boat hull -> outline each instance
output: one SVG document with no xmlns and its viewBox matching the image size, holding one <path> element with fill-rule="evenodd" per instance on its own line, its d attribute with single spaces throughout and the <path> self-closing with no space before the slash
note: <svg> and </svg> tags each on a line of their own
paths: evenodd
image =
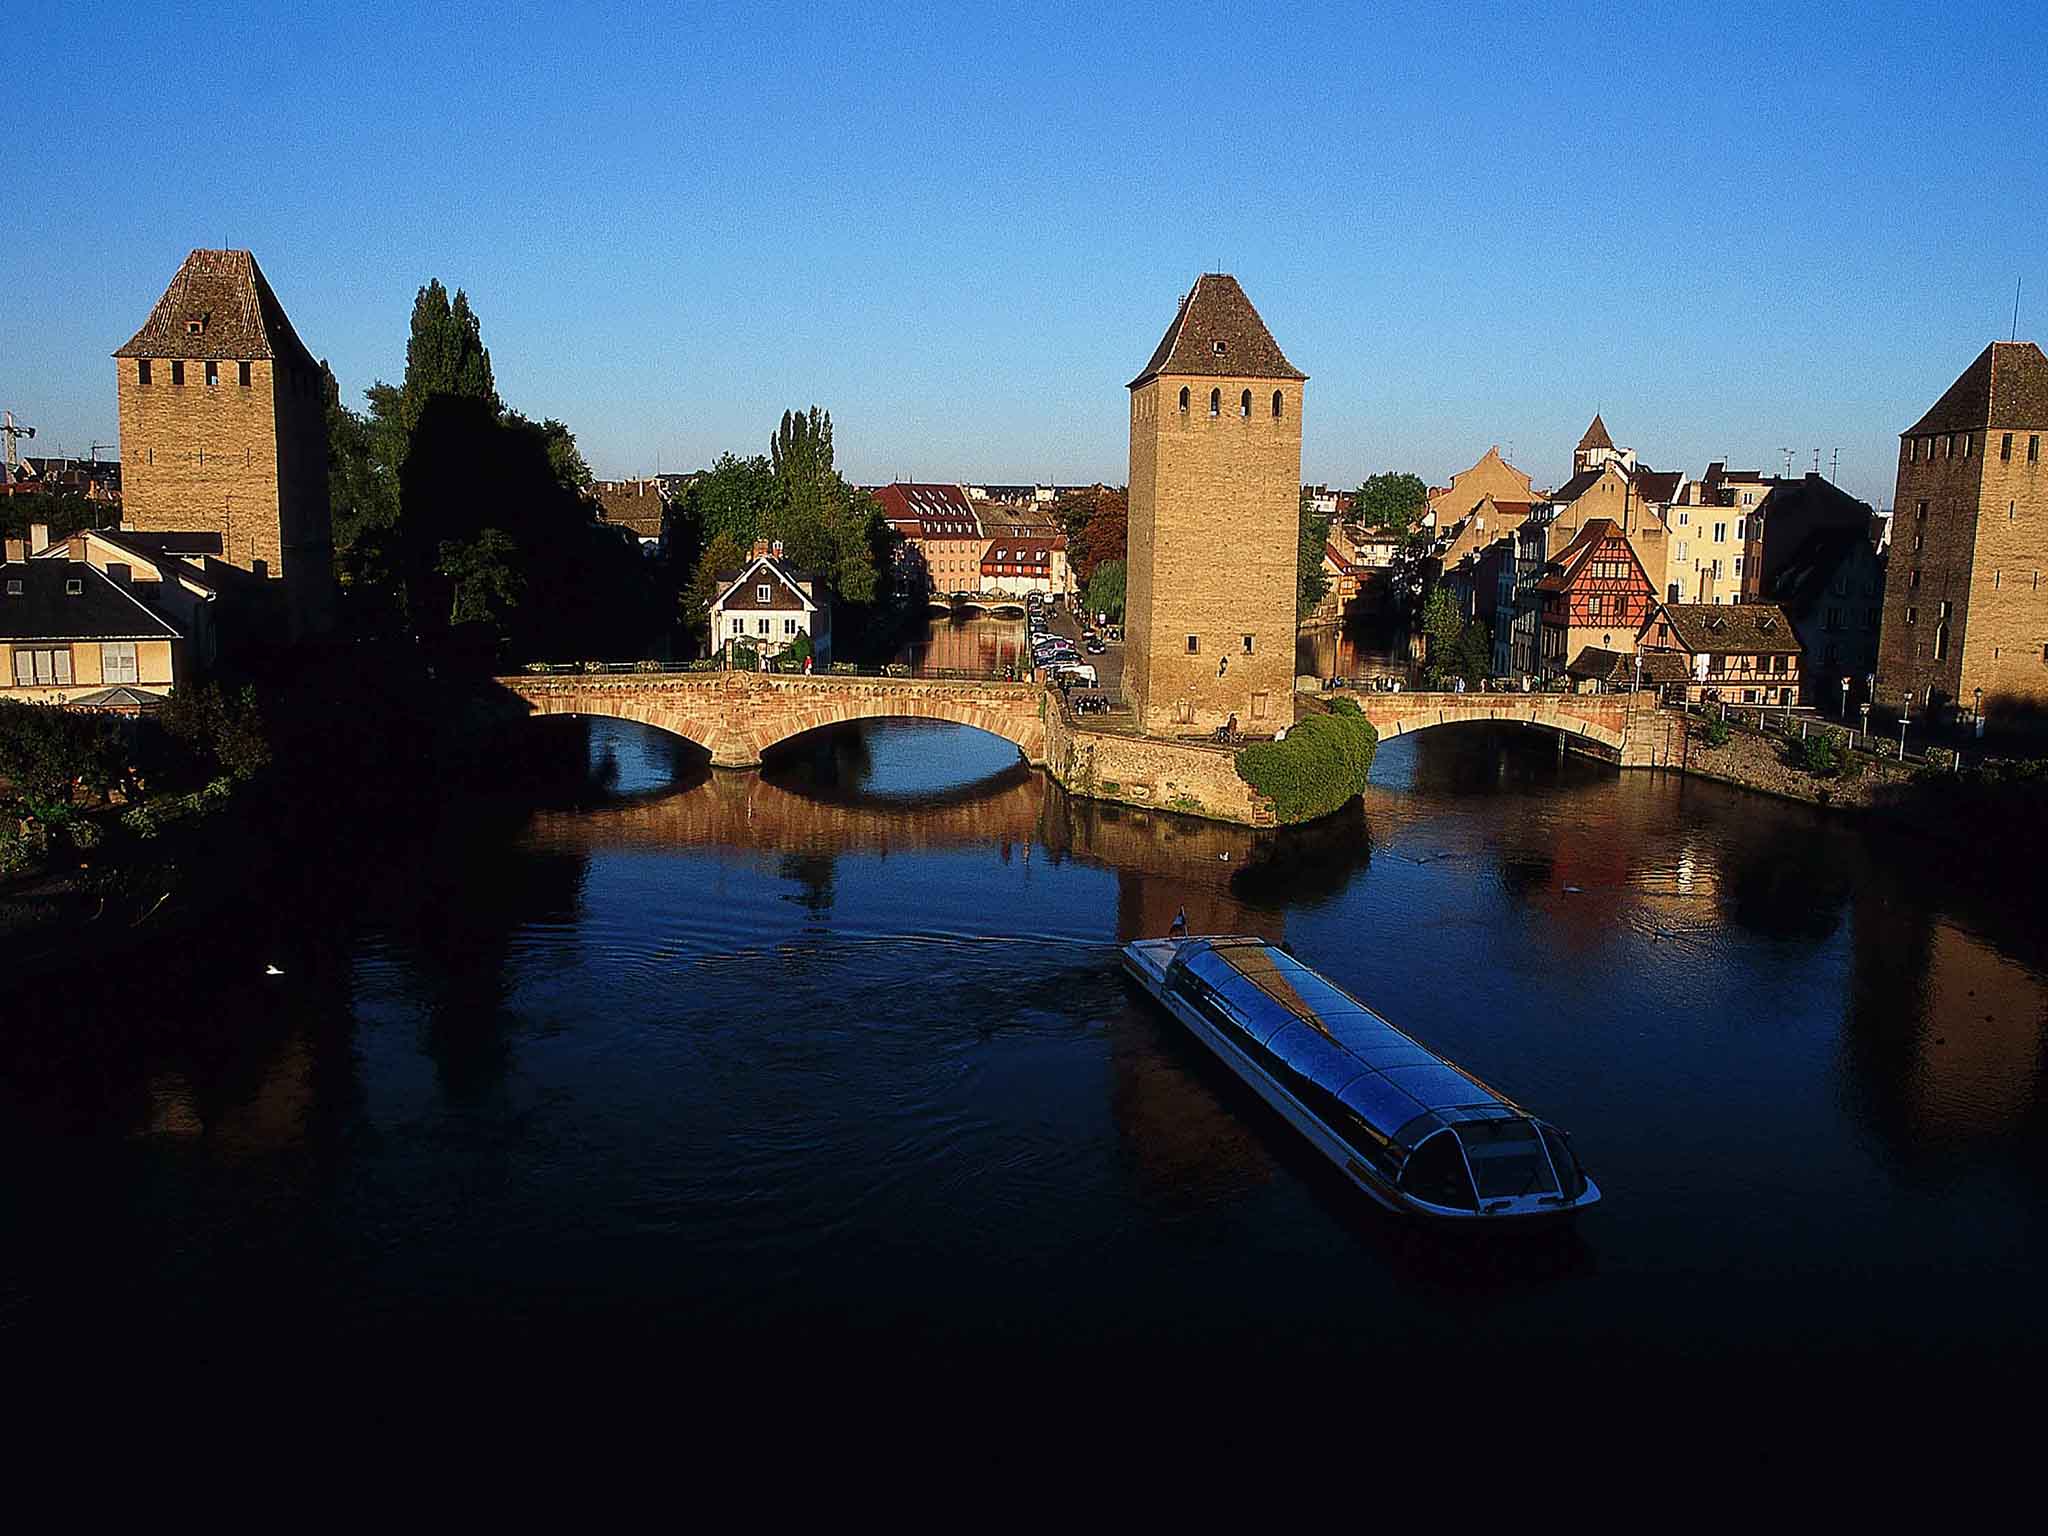
<svg viewBox="0 0 2048 1536">
<path fill-rule="evenodd" d="M 1524 1230 L 1563 1224 L 1601 1196 L 1589 1177 L 1585 1194 L 1569 1206 L 1506 1214 L 1438 1207 L 1413 1198 L 1361 1161 L 1356 1150 L 1219 1028 L 1176 997 L 1166 985 L 1166 963 L 1170 963 L 1173 941 L 1141 941 L 1123 947 L 1122 963 L 1127 975 L 1172 1015 L 1215 1056 L 1338 1170 L 1342 1177 L 1381 1208 L 1436 1226 L 1468 1230 L 1475 1228 Z"/>
</svg>

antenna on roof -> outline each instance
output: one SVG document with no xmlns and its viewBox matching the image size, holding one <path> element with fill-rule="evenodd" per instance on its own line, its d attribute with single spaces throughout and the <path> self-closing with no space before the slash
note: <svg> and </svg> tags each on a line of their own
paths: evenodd
<svg viewBox="0 0 2048 1536">
<path fill-rule="evenodd" d="M 2016 276 L 2011 336 L 2011 340 L 2016 341 L 2017 335 L 2017 316 L 2019 307 L 2022 277 Z"/>
<path fill-rule="evenodd" d="M 1794 452 L 1792 448 L 1786 447 L 1780 450 L 1784 460 L 1784 472 L 1785 478 L 1789 479 Z"/>
<path fill-rule="evenodd" d="M 1814 467 L 1813 472 L 1817 475 L 1820 469 L 1821 450 L 1817 447 L 1812 450 Z"/>
<path fill-rule="evenodd" d="M 1832 451 L 1829 479 L 1831 483 L 1838 481 L 1840 449 L 1837 445 Z"/>
</svg>

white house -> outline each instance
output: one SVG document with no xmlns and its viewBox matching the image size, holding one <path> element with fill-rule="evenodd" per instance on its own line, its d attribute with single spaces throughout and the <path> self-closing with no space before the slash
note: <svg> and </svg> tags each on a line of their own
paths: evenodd
<svg viewBox="0 0 2048 1536">
<path fill-rule="evenodd" d="M 823 666 L 831 660 L 831 605 L 829 592 L 820 576 L 795 570 L 783 560 L 781 542 L 772 543 L 757 540 L 750 563 L 734 574 L 721 573 L 722 590 L 710 607 L 709 631 L 712 651 L 730 657 L 735 646 L 743 641 L 767 656 L 776 656 L 802 635 L 809 636 L 815 665 Z"/>
</svg>

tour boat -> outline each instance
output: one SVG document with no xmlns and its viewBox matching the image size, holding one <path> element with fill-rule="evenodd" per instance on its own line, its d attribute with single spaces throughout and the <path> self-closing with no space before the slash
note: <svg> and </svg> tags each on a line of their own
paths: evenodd
<svg viewBox="0 0 2048 1536">
<path fill-rule="evenodd" d="M 1373 1200 L 1393 1210 L 1448 1223 L 1521 1224 L 1567 1216 L 1599 1201 L 1600 1191 L 1581 1167 L 1565 1134 L 1407 1035 L 1286 952 L 1256 937 L 1216 936 L 1136 940 L 1121 949 L 1125 969 Z"/>
</svg>

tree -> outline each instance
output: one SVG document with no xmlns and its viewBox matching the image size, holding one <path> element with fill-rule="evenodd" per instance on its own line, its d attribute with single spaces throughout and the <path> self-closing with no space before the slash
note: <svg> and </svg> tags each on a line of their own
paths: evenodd
<svg viewBox="0 0 2048 1536">
<path fill-rule="evenodd" d="M 839 600 L 858 606 L 873 605 L 878 595 L 878 570 L 873 533 L 881 515 L 871 499 L 849 487 L 834 470 L 832 426 L 830 414 L 814 404 L 806 412 L 786 411 L 769 444 L 773 487 L 767 521 L 767 536 L 783 543 L 785 555 L 800 568 L 826 573 Z"/>
<path fill-rule="evenodd" d="M 682 596 L 680 617 L 685 627 L 693 631 L 701 631 L 709 622 L 711 605 L 721 593 L 724 578 L 736 574 L 747 558 L 747 550 L 728 534 L 720 533 L 707 546 Z M 712 637 L 714 651 L 718 637 Z"/>
<path fill-rule="evenodd" d="M 1127 562 L 1128 539 L 1128 494 L 1124 488 L 1099 485 L 1065 492 L 1054 502 L 1053 513 L 1068 537 L 1067 562 L 1077 578 L 1085 585 L 1099 565 L 1108 562 Z"/>
<path fill-rule="evenodd" d="M 1432 688 L 1443 687 L 1456 672 L 1456 659 L 1463 626 L 1463 619 L 1451 594 L 1441 585 L 1430 592 L 1421 614 L 1421 628 L 1428 644 L 1423 675 L 1424 686 Z"/>
<path fill-rule="evenodd" d="M 64 540 L 81 531 L 114 527 L 119 522 L 119 508 L 112 503 L 92 501 L 76 492 L 45 492 L 24 494 L 0 499 L 0 523 L 7 537 L 25 538 L 30 525 L 46 525 L 53 542 Z"/>
<path fill-rule="evenodd" d="M 489 527 L 467 542 L 446 541 L 441 545 L 438 572 L 451 587 L 450 625 L 480 624 L 489 626 L 500 641 L 509 636 L 509 615 L 518 606 L 526 588 L 518 547 L 505 531 Z"/>
<path fill-rule="evenodd" d="M 412 318 L 404 379 L 398 398 L 399 423 L 408 434 L 415 429 L 429 402 L 440 394 L 482 401 L 494 415 L 501 409 L 487 349 L 482 345 L 479 320 L 472 310 L 464 290 L 457 289 L 452 305 L 440 280 L 432 279 L 418 291 Z"/>
<path fill-rule="evenodd" d="M 1410 530 L 1427 505 L 1427 487 L 1423 480 L 1411 473 L 1385 472 L 1371 476 L 1361 483 L 1353 498 L 1352 519 L 1367 530 L 1404 533 Z"/>
<path fill-rule="evenodd" d="M 345 589 L 387 587 L 394 571 L 391 541 L 399 510 L 394 461 L 388 462 L 377 451 L 378 438 L 371 421 L 342 404 L 339 385 L 328 364 L 323 360 L 321 382 L 325 404 L 329 452 L 329 486 L 336 578 Z"/>
<path fill-rule="evenodd" d="M 1106 613 L 1112 623 L 1121 624 L 1124 620 L 1126 601 L 1126 564 L 1120 559 L 1099 564 L 1087 581 L 1083 599 L 1086 614 Z"/>
<path fill-rule="evenodd" d="M 1297 619 L 1306 619 L 1324 599 L 1329 589 L 1328 576 L 1323 565 L 1332 519 L 1331 515 L 1317 511 L 1312 507 L 1308 491 L 1304 488 L 1300 498 L 1297 581 Z"/>
</svg>

